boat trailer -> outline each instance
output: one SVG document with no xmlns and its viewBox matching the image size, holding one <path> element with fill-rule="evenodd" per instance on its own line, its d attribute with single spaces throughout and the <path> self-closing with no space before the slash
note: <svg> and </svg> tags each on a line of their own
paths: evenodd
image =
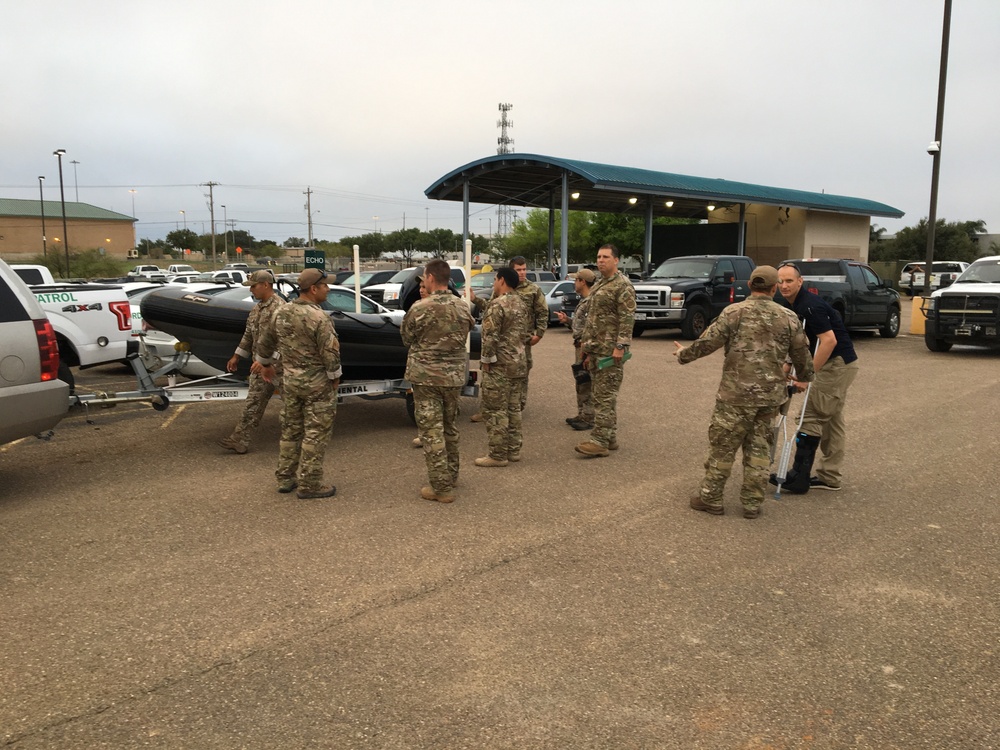
<svg viewBox="0 0 1000 750">
<path fill-rule="evenodd" d="M 97 392 L 89 394 L 70 394 L 69 407 L 81 406 L 88 411 L 91 405 L 109 409 L 121 403 L 148 403 L 156 411 L 164 411 L 172 404 L 200 403 L 245 400 L 249 389 L 248 383 L 234 375 L 225 373 L 215 376 L 177 383 L 177 375 L 191 355 L 185 351 L 179 351 L 175 357 L 153 372 L 149 371 L 138 353 L 131 354 L 127 359 L 136 377 L 137 390 L 124 392 Z M 377 400 L 388 398 L 406 398 L 407 414 L 415 421 L 412 385 L 405 379 L 342 381 L 337 390 L 338 405 L 350 398 Z M 460 395 L 474 397 L 478 395 L 477 372 L 469 370 L 466 384 Z M 159 386 L 154 382 L 161 377 L 167 377 L 167 385 Z"/>
</svg>

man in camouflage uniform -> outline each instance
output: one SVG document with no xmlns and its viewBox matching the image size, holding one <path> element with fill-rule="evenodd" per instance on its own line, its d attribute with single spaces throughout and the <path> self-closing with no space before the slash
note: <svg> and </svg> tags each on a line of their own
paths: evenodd
<svg viewBox="0 0 1000 750">
<path fill-rule="evenodd" d="M 278 465 L 275 473 L 280 492 L 290 492 L 297 487 L 299 499 L 333 497 L 336 493 L 336 486 L 324 484 L 324 455 L 331 435 L 337 407 L 337 390 L 342 372 L 339 341 L 330 315 L 319 306 L 327 299 L 329 289 L 324 271 L 309 267 L 298 276 L 299 297 L 283 306 L 275 318 L 274 335 L 264 334 L 260 349 L 266 353 L 279 352 L 283 369 L 282 388 L 281 438 Z M 274 380 L 273 366 L 262 371 L 266 379 Z"/>
<path fill-rule="evenodd" d="M 799 380 L 812 381 L 814 373 L 806 336 L 795 314 L 773 301 L 778 281 L 778 272 L 772 266 L 759 266 L 751 274 L 749 299 L 728 306 L 691 346 L 685 348 L 675 341 L 675 356 L 682 365 L 725 347 L 725 357 L 722 378 L 709 430 L 710 449 L 700 493 L 689 502 L 693 509 L 716 515 L 723 514 L 723 492 L 739 447 L 743 452 L 744 477 L 740 495 L 745 519 L 758 518 L 767 485 L 773 420 L 787 396 L 788 379 L 783 366 L 788 356 L 792 359 Z"/>
<path fill-rule="evenodd" d="M 526 373 L 521 384 L 522 390 L 520 397 L 520 410 L 524 409 L 526 404 L 528 389 L 528 379 L 533 365 L 532 360 L 532 348 L 539 343 L 548 326 L 548 308 L 544 294 L 538 286 L 532 282 L 527 280 L 527 260 L 521 256 L 516 256 L 510 260 L 508 266 L 517 273 L 519 281 L 516 292 L 523 303 L 526 311 L 524 335 L 525 341 Z"/>
<path fill-rule="evenodd" d="M 247 454 L 253 433 L 259 425 L 267 405 L 276 388 L 259 374 L 263 366 L 271 364 L 270 360 L 260 354 L 259 347 L 263 329 L 273 330 L 274 319 L 284 300 L 273 291 L 274 278 L 270 271 L 260 270 L 252 273 L 242 286 L 249 286 L 252 296 L 258 301 L 248 315 L 245 331 L 236 351 L 227 362 L 227 370 L 233 374 L 237 371 L 240 359 L 253 357 L 248 393 L 241 416 L 232 434 L 218 441 L 219 445 L 238 454 Z M 280 367 L 275 376 L 280 377 Z"/>
<path fill-rule="evenodd" d="M 575 383 L 577 406 L 577 415 L 566 419 L 566 423 L 576 430 L 592 429 L 594 425 L 594 410 L 592 400 L 592 382 L 583 364 L 584 357 L 581 342 L 589 307 L 589 296 L 593 285 L 596 281 L 596 275 L 591 269 L 583 268 L 576 275 L 574 282 L 575 293 L 579 296 L 579 300 L 571 318 L 561 311 L 556 314 L 563 325 L 571 322 L 571 327 L 575 351 L 573 370 Z"/>
<path fill-rule="evenodd" d="M 430 485 L 421 488 L 421 497 L 427 500 L 449 503 L 453 501 L 459 470 L 459 437 L 457 422 L 461 389 L 466 377 L 468 356 L 466 349 L 467 337 L 475 323 L 466 300 L 455 296 L 449 291 L 450 268 L 446 262 L 436 259 L 427 263 L 422 283 L 429 296 L 413 304 L 404 318 L 401 330 L 403 343 L 410 348 L 405 375 L 413 387 L 416 422 L 424 451 Z"/>
<path fill-rule="evenodd" d="M 614 245 L 607 244 L 598 249 L 597 261 L 600 276 L 591 291 L 587 318 L 581 338 L 581 346 L 584 356 L 584 362 L 592 381 L 592 397 L 594 408 L 594 427 L 589 440 L 576 446 L 574 450 L 588 457 L 607 457 L 610 450 L 617 450 L 617 397 L 623 378 L 624 356 L 630 347 L 636 306 L 635 290 L 627 277 L 618 271 L 620 252 Z M 609 358 L 603 368 L 600 361 Z"/>
<path fill-rule="evenodd" d="M 516 292 L 520 281 L 516 272 L 509 267 L 498 270 L 493 289 L 493 295 L 483 319 L 480 368 L 484 375 L 482 386 L 482 411 L 487 425 L 489 448 L 488 455 L 474 460 L 479 467 L 506 467 L 509 461 L 519 461 L 522 444 L 521 423 L 521 397 L 524 389 L 522 383 L 527 376 L 526 344 L 523 333 L 527 326 L 527 310 Z"/>
</svg>

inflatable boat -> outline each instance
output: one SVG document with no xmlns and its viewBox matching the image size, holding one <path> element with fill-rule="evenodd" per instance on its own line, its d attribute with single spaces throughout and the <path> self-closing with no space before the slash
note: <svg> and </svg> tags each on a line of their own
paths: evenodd
<svg viewBox="0 0 1000 750">
<path fill-rule="evenodd" d="M 248 314 L 255 303 L 246 288 L 240 287 L 190 291 L 182 287 L 172 288 L 166 286 L 149 294 L 141 301 L 141 313 L 144 321 L 188 344 L 193 354 L 210 366 L 223 370 L 236 349 L 244 332 Z M 404 375 L 408 351 L 401 339 L 402 313 L 388 311 L 363 297 L 364 308 L 374 311 L 358 313 L 334 309 L 332 288 L 328 310 L 340 340 L 343 380 L 401 379 Z M 478 359 L 480 348 L 479 326 L 472 334 L 472 358 Z M 248 377 L 250 361 L 243 359 L 236 374 Z"/>
</svg>

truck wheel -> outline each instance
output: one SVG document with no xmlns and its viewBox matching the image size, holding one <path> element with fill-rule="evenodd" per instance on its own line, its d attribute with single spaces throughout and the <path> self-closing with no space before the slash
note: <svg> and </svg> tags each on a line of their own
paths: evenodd
<svg viewBox="0 0 1000 750">
<path fill-rule="evenodd" d="M 884 338 L 895 338 L 899 333 L 901 322 L 900 312 L 898 308 L 891 308 L 885 325 L 879 328 L 880 336 Z"/>
<path fill-rule="evenodd" d="M 928 349 L 933 352 L 938 352 L 942 353 L 947 352 L 954 346 L 949 342 L 943 339 L 938 338 L 931 333 L 925 333 L 925 344 Z"/>
<path fill-rule="evenodd" d="M 697 339 L 708 326 L 710 313 L 707 308 L 700 304 L 696 304 L 691 307 L 682 323 L 682 336 L 686 339 Z"/>
<path fill-rule="evenodd" d="M 69 365 L 62 361 L 60 361 L 57 374 L 57 378 L 68 384 L 70 389 L 70 395 L 75 395 L 75 379 Z"/>
<path fill-rule="evenodd" d="M 632 337 L 640 337 L 644 333 L 645 329 L 645 325 L 641 323 L 634 323 L 632 333 Z"/>
</svg>

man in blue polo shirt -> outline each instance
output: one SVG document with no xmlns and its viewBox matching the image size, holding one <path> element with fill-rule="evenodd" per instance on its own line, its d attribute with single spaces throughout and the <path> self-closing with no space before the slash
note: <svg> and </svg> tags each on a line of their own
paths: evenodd
<svg viewBox="0 0 1000 750">
<path fill-rule="evenodd" d="M 810 392 L 801 429 L 796 440 L 797 450 L 793 465 L 783 486 L 786 492 L 803 495 L 811 489 L 840 490 L 846 438 L 846 429 L 843 413 L 848 391 L 859 370 L 855 349 L 841 318 L 834 308 L 816 294 L 803 290 L 803 280 L 799 269 L 793 264 L 785 264 L 778 268 L 778 290 L 799 318 L 804 320 L 804 328 L 814 352 L 815 379 Z M 803 389 L 806 383 L 796 383 Z M 811 474 L 815 460 L 815 475 Z M 820 455 L 816 462 L 817 448 Z"/>
</svg>

